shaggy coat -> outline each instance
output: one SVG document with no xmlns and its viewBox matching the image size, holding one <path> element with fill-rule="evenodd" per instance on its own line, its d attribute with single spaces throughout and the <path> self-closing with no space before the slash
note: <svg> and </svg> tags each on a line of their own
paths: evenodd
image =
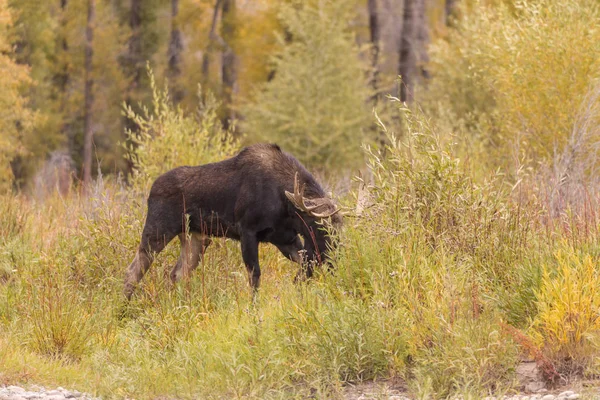
<svg viewBox="0 0 600 400">
<path fill-rule="evenodd" d="M 244 148 L 238 155 L 224 161 L 198 166 L 186 166 L 175 168 L 158 177 L 152 186 L 148 199 L 148 212 L 137 254 L 127 271 L 124 294 L 130 298 L 136 286 L 150 266 L 155 255 L 177 236 L 181 243 L 181 253 L 178 261 L 171 273 L 171 278 L 174 282 L 197 267 L 201 256 L 211 242 L 211 237 L 227 237 L 241 242 L 242 256 L 248 271 L 250 284 L 254 290 L 258 288 L 261 274 L 258 257 L 258 242 L 272 243 L 288 258 L 302 265 L 302 270 L 297 278 L 311 277 L 313 264 L 322 262 L 330 244 L 330 237 L 322 225 L 323 218 L 337 227 L 343 223 L 335 205 L 315 179 L 300 162 L 274 144 L 258 144 Z M 301 196 L 300 206 L 294 202 L 291 193 Z"/>
</svg>

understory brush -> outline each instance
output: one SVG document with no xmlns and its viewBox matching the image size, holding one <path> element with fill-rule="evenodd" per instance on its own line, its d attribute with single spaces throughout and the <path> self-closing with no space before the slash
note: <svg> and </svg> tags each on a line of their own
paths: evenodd
<svg viewBox="0 0 600 400">
<path fill-rule="evenodd" d="M 448 30 L 447 36 L 433 42 L 430 49 L 431 61 L 429 71 L 436 78 L 428 81 L 427 89 L 423 90 L 422 105 L 442 130 L 456 135 L 466 156 L 477 170 L 484 171 L 486 165 L 514 173 L 516 159 L 523 160 L 529 165 L 551 165 L 553 157 L 569 146 L 569 136 L 576 122 L 578 109 L 590 92 L 595 90 L 600 76 L 600 31 L 594 28 L 600 20 L 600 8 L 594 0 L 560 1 L 556 0 L 516 1 L 492 1 L 476 0 L 459 3 L 461 17 L 454 21 L 454 29 Z M 584 149 L 595 155 L 596 135 L 586 138 Z M 595 169 L 597 161 L 586 166 Z"/>
<path fill-rule="evenodd" d="M 292 282 L 298 268 L 268 244 L 259 248 L 263 275 L 259 295 L 253 300 L 237 241 L 215 239 L 191 278 L 173 285 L 168 275 L 180 252 L 176 240 L 159 254 L 129 303 L 122 296 L 124 271 L 136 252 L 144 218 L 144 189 L 159 170 L 158 150 L 137 166 L 137 183 L 131 188 L 109 178 L 99 179 L 87 196 L 53 197 L 40 204 L 22 197 L 4 197 L 0 203 L 0 361 L 0 382 L 62 385 L 111 398 L 343 398 L 346 385 L 392 378 L 406 383 L 407 389 L 420 398 L 444 398 L 458 394 L 475 397 L 516 390 L 516 369 L 522 358 L 532 357 L 560 379 L 598 373 L 595 361 L 599 351 L 598 284 L 596 230 L 571 230 L 576 219 L 567 213 L 551 220 L 545 206 L 535 197 L 518 196 L 500 173 L 481 181 L 473 179 L 423 115 L 402 109 L 405 126 L 402 138 L 385 131 L 389 144 L 384 148 L 365 148 L 371 173 L 363 179 L 360 190 L 339 201 L 356 210 L 346 217 L 337 248 L 332 251 L 332 270 L 319 269 L 314 279 L 297 285 Z M 224 133 L 207 120 L 184 120 L 167 108 L 162 117 L 146 118 L 146 136 L 139 137 L 138 148 L 151 147 L 159 126 L 167 138 L 181 123 L 191 128 Z M 220 155 L 216 142 L 196 149 L 209 153 L 199 156 L 214 160 Z"/>
<path fill-rule="evenodd" d="M 531 327 L 531 335 L 535 342 L 554 366 L 556 373 L 555 379 L 562 378 L 568 379 L 574 376 L 586 374 L 597 375 L 599 366 L 597 361 L 600 336 L 600 296 L 598 289 L 600 282 L 600 274 L 597 268 L 597 262 L 589 255 L 565 246 L 555 254 L 554 266 L 544 266 L 542 282 L 536 294 L 536 301 L 538 312 Z"/>
</svg>

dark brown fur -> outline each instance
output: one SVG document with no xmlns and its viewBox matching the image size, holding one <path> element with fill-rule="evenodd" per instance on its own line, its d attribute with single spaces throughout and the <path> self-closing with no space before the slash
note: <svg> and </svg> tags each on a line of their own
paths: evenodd
<svg viewBox="0 0 600 400">
<path fill-rule="evenodd" d="M 198 264 L 200 256 L 211 242 L 210 237 L 226 237 L 241 241 L 242 255 L 249 274 L 250 283 L 254 290 L 258 288 L 261 273 L 258 258 L 258 242 L 268 242 L 274 244 L 287 257 L 303 266 L 301 276 L 311 277 L 313 264 L 322 262 L 331 240 L 316 218 L 297 209 L 285 196 L 285 191 L 294 192 L 294 178 L 297 172 L 300 183 L 305 185 L 304 196 L 314 205 L 319 205 L 318 212 L 330 212 L 335 210 L 335 205 L 310 173 L 292 156 L 273 144 L 257 144 L 244 149 L 237 155 L 224 161 L 193 167 L 186 166 L 173 169 L 158 177 L 152 186 L 148 200 L 148 212 L 137 254 L 127 271 L 124 290 L 126 297 L 130 298 L 135 287 L 149 268 L 155 254 L 160 252 L 177 235 L 181 242 L 181 255 L 171 275 L 173 281 L 189 274 Z M 335 227 L 341 224 L 341 217 L 337 214 L 330 217 Z M 186 235 L 186 219 L 189 223 L 189 235 Z M 305 239 L 303 244 L 299 235 Z"/>
</svg>

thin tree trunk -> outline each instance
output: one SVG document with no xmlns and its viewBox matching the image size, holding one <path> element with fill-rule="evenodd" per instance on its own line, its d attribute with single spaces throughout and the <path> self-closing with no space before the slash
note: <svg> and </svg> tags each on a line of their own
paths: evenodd
<svg viewBox="0 0 600 400">
<path fill-rule="evenodd" d="M 134 105 L 135 101 L 135 93 L 139 88 L 143 71 L 142 40 L 142 18 L 141 14 L 142 8 L 142 0 L 131 0 L 129 14 L 129 27 L 131 31 L 131 35 L 128 41 L 128 49 L 127 56 L 124 58 L 123 65 L 127 77 L 130 79 L 125 96 L 125 103 L 129 105 Z M 123 121 L 123 128 L 124 136 L 123 140 L 130 142 L 124 132 L 137 132 L 138 126 L 130 119 L 124 116 Z M 134 166 L 131 160 L 126 160 L 126 178 L 131 175 Z"/>
<path fill-rule="evenodd" d="M 411 104 L 414 100 L 414 96 L 415 84 L 430 76 L 426 68 L 429 58 L 427 50 L 427 45 L 429 41 L 429 32 L 426 14 L 426 5 L 425 0 L 406 0 L 404 4 L 402 37 L 401 35 L 399 54 L 399 72 L 401 79 L 399 94 L 401 101 Z"/>
<path fill-rule="evenodd" d="M 235 37 L 236 19 L 236 0 L 223 0 L 222 13 L 222 38 L 223 42 L 222 57 L 222 74 L 223 104 L 225 109 L 225 113 L 222 120 L 223 128 L 228 129 L 232 120 L 234 119 L 233 104 L 233 97 L 235 92 L 237 77 L 237 58 L 231 46 Z"/>
<path fill-rule="evenodd" d="M 54 77 L 54 81 L 59 98 L 59 112 L 63 120 L 61 130 L 67 141 L 69 152 L 73 153 L 74 142 L 74 138 L 69 129 L 70 125 L 68 121 L 69 119 L 67 114 L 68 102 L 68 92 L 67 88 L 70 80 L 69 73 L 68 53 L 69 49 L 67 38 L 67 10 L 68 0 L 60 0 L 60 23 L 59 46 L 62 57 L 58 61 L 62 64 L 60 70 Z"/>
<path fill-rule="evenodd" d="M 139 87 L 141 78 L 143 72 L 142 45 L 142 34 L 141 30 L 142 26 L 142 0 L 131 0 L 131 5 L 129 23 L 131 31 L 131 36 L 128 45 L 128 59 L 132 81 L 129 90 L 129 97 L 131 97 L 131 92 L 135 90 Z"/>
<path fill-rule="evenodd" d="M 84 103 L 84 138 L 83 161 L 83 185 L 87 188 L 91 183 L 92 149 L 93 138 L 92 121 L 93 93 L 93 79 L 92 72 L 93 50 L 94 27 L 95 11 L 95 0 L 88 0 L 88 10 L 86 32 L 85 63 L 85 83 L 84 94 L 85 98 Z"/>
<path fill-rule="evenodd" d="M 64 56 L 68 51 L 68 45 L 66 31 L 67 18 L 66 15 L 66 9 L 68 2 L 67 0 L 60 0 L 60 11 L 61 9 L 60 23 L 59 46 Z M 68 82 L 69 77 L 68 72 L 68 64 L 65 59 L 62 66 L 62 70 L 55 75 L 55 82 L 58 88 L 59 92 L 63 93 L 66 89 Z"/>
<path fill-rule="evenodd" d="M 406 0 L 404 4 L 403 17 L 403 27 L 400 41 L 399 58 L 399 74 L 401 78 L 399 93 L 400 100 L 412 104 L 413 98 L 414 74 L 415 76 L 417 58 L 416 53 L 416 3 L 419 0 Z"/>
<path fill-rule="evenodd" d="M 211 58 L 212 52 L 217 35 L 216 32 L 216 26 L 220 9 L 221 7 L 222 0 L 216 0 L 215 3 L 211 25 L 208 38 L 208 44 L 204 52 L 202 60 L 202 72 L 203 78 L 205 83 L 209 82 L 209 78 Z"/>
<path fill-rule="evenodd" d="M 184 98 L 184 92 L 178 80 L 181 74 L 181 53 L 183 48 L 182 44 L 181 33 L 178 22 L 179 0 L 172 0 L 171 3 L 172 14 L 171 23 L 171 31 L 168 52 L 168 74 L 171 86 L 172 98 L 175 104 L 179 103 Z"/>
<path fill-rule="evenodd" d="M 427 0 L 418 0 L 417 31 L 416 36 L 417 34 L 417 65 L 419 73 L 418 77 L 424 82 L 429 78 L 429 73 L 427 66 L 429 62 L 428 45 L 430 40 L 429 27 L 426 14 Z"/>
<path fill-rule="evenodd" d="M 370 33 L 370 37 L 372 45 L 372 76 L 370 84 L 374 92 L 373 95 L 373 101 L 374 105 L 377 105 L 379 85 L 379 64 L 380 42 L 380 28 L 377 3 L 377 0 L 368 0 L 369 25 Z"/>
<path fill-rule="evenodd" d="M 445 3 L 445 21 L 446 25 L 450 25 L 451 23 L 451 19 L 455 5 L 456 0 L 446 0 Z"/>
</svg>

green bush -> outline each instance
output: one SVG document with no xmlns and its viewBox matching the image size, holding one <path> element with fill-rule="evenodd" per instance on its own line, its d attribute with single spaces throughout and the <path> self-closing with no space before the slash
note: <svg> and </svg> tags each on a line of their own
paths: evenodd
<svg viewBox="0 0 600 400">
<path fill-rule="evenodd" d="M 400 357 L 386 362 L 387 368 L 416 377 L 412 383 L 420 393 L 438 398 L 467 389 L 479 395 L 499 389 L 503 385 L 510 385 L 519 356 L 518 348 L 502 331 L 498 311 L 510 310 L 523 319 L 521 312 L 533 308 L 534 297 L 533 290 L 515 293 L 515 288 L 528 282 L 530 269 L 520 269 L 520 258 L 531 249 L 530 219 L 535 214 L 523 210 L 521 215 L 502 184 L 502 176 L 494 176 L 488 181 L 476 184 L 454 154 L 455 149 L 442 141 L 428 119 L 420 113 L 401 108 L 404 122 L 403 138 L 399 139 L 384 127 L 390 144 L 383 151 L 367 148 L 372 179 L 369 189 L 369 199 L 357 222 L 351 219 L 341 238 L 342 245 L 335 257 L 336 272 L 331 289 L 338 296 L 356 298 L 385 315 L 387 310 L 393 310 L 402 326 L 388 331 L 389 338 L 402 337 L 401 345 L 395 345 Z"/>
<path fill-rule="evenodd" d="M 600 15 L 598 3 L 592 0 L 561 1 L 555 0 L 535 0 L 537 1 L 491 2 L 478 1 L 473 4 L 465 3 L 456 29 L 451 30 L 446 38 L 436 41 L 431 48 L 431 70 L 433 77 L 422 100 L 423 107 L 434 115 L 439 125 L 452 132 L 470 147 L 479 162 L 494 166 L 513 167 L 516 159 L 536 162 L 549 160 L 563 149 L 573 129 L 581 105 L 600 73 L 600 32 L 596 28 Z"/>
<path fill-rule="evenodd" d="M 568 249 L 557 252 L 554 263 L 545 268 L 541 284 L 536 293 L 538 312 L 533 321 L 530 333 L 546 358 L 552 363 L 559 374 L 568 377 L 589 373 L 594 375 L 598 373 L 597 355 L 600 348 L 600 319 L 597 314 L 600 307 L 600 295 L 597 289 L 600 284 L 600 274 L 591 256 L 579 254 L 575 249 Z"/>
<path fill-rule="evenodd" d="M 275 141 L 310 167 L 330 168 L 340 170 L 363 166 L 363 157 L 360 147 L 362 142 L 369 139 L 368 132 L 371 121 L 366 103 L 368 99 L 367 72 L 359 57 L 359 52 L 352 34 L 348 28 L 348 21 L 353 18 L 353 1 L 328 1 L 311 4 L 283 5 L 280 15 L 281 23 L 289 33 L 291 40 L 281 39 L 282 50 L 273 60 L 276 73 L 272 80 L 258 87 L 251 101 L 241 106 L 241 112 L 244 117 L 243 128 L 252 141 Z"/>
<path fill-rule="evenodd" d="M 76 286 L 65 282 L 59 274 L 54 274 L 49 271 L 44 279 L 36 279 L 25 291 L 24 296 L 32 303 L 24 307 L 28 313 L 25 321 L 32 331 L 29 342 L 31 348 L 41 354 L 69 361 L 79 360 L 89 351 L 93 337 L 93 328 L 96 321 L 92 320 L 93 302 L 84 298 Z"/>
<path fill-rule="evenodd" d="M 11 164 L 16 157 L 25 155 L 32 150 L 26 147 L 31 139 L 32 133 L 35 127 L 40 121 L 39 115 L 30 109 L 25 92 L 33 86 L 29 67 L 18 63 L 14 59 L 16 51 L 15 46 L 11 43 L 13 26 L 15 18 L 14 13 L 7 1 L 1 1 L 0 6 L 0 13 L 2 20 L 2 24 L 0 28 L 0 69 L 2 73 L 0 77 L 0 89 L 4 95 L 0 99 L 0 109 L 2 113 L 0 120 L 0 176 L 0 192 L 8 192 L 15 183 Z M 45 138 L 47 141 L 51 135 L 47 134 Z"/>
<path fill-rule="evenodd" d="M 150 85 L 153 95 L 151 108 L 144 106 L 141 114 L 136 114 L 130 106 L 125 107 L 126 116 L 138 126 L 139 132 L 127 132 L 128 142 L 124 145 L 127 152 L 126 156 L 134 168 L 133 183 L 140 189 L 148 192 L 150 183 L 161 174 L 173 168 L 184 165 L 198 165 L 218 161 L 232 155 L 240 147 L 230 132 L 224 131 L 217 115 L 219 104 L 211 93 L 206 93 L 204 98 L 199 88 L 198 95 L 200 102 L 195 115 L 189 115 L 180 108 L 173 106 L 169 98 L 167 86 L 162 90 L 158 89 L 153 73 L 149 70 Z"/>
<path fill-rule="evenodd" d="M 143 153 L 136 153 L 144 159 L 131 189 L 107 178 L 98 180 L 86 197 L 50 197 L 41 205 L 19 198 L 2 198 L 0 220 L 5 238 L 0 241 L 0 264 L 9 268 L 8 278 L 0 281 L 0 361 L 13 384 L 22 377 L 41 384 L 67 386 L 111 398 L 298 398 L 344 398 L 348 386 L 367 381 L 405 381 L 411 396 L 424 398 L 477 398 L 514 389 L 515 368 L 523 351 L 533 351 L 544 367 L 561 369 L 563 360 L 572 360 L 563 371 L 595 372 L 594 360 L 598 353 L 595 288 L 599 284 L 593 261 L 598 252 L 595 229 L 582 230 L 565 219 L 554 225 L 536 203 L 520 202 L 502 176 L 495 173 L 487 181 L 475 179 L 456 156 L 456 149 L 439 138 L 438 132 L 424 115 L 401 108 L 404 135 L 399 139 L 389 131 L 386 149 L 366 148 L 370 171 L 364 178 L 368 189 L 339 200 L 348 207 L 361 197 L 359 210 L 347 216 L 332 258 L 333 269 L 318 268 L 314 278 L 303 284 L 292 283 L 298 268 L 268 244 L 259 247 L 263 274 L 258 296 L 252 297 L 237 242 L 216 239 L 189 280 L 171 286 L 168 274 L 179 252 L 174 244 L 159 255 L 130 303 L 122 297 L 123 275 L 138 243 L 144 212 L 144 189 L 162 169 L 159 160 L 176 165 L 198 155 L 170 150 L 171 143 L 190 143 L 176 135 L 189 132 L 167 104 L 162 118 L 149 112 Z M 205 157 L 217 157 L 212 148 L 198 145 Z M 568 248 L 564 256 L 553 256 L 556 249 Z"/>
<path fill-rule="evenodd" d="M 519 349 L 501 329 L 496 315 L 483 315 L 473 322 L 466 319 L 460 319 L 456 323 L 434 333 L 430 346 L 423 351 L 416 361 L 414 385 L 424 392 L 428 392 L 436 398 L 445 398 L 452 393 L 471 392 L 477 398 L 482 398 L 489 393 L 494 393 L 510 387 L 515 376 L 515 371 L 519 361 Z"/>
</svg>

